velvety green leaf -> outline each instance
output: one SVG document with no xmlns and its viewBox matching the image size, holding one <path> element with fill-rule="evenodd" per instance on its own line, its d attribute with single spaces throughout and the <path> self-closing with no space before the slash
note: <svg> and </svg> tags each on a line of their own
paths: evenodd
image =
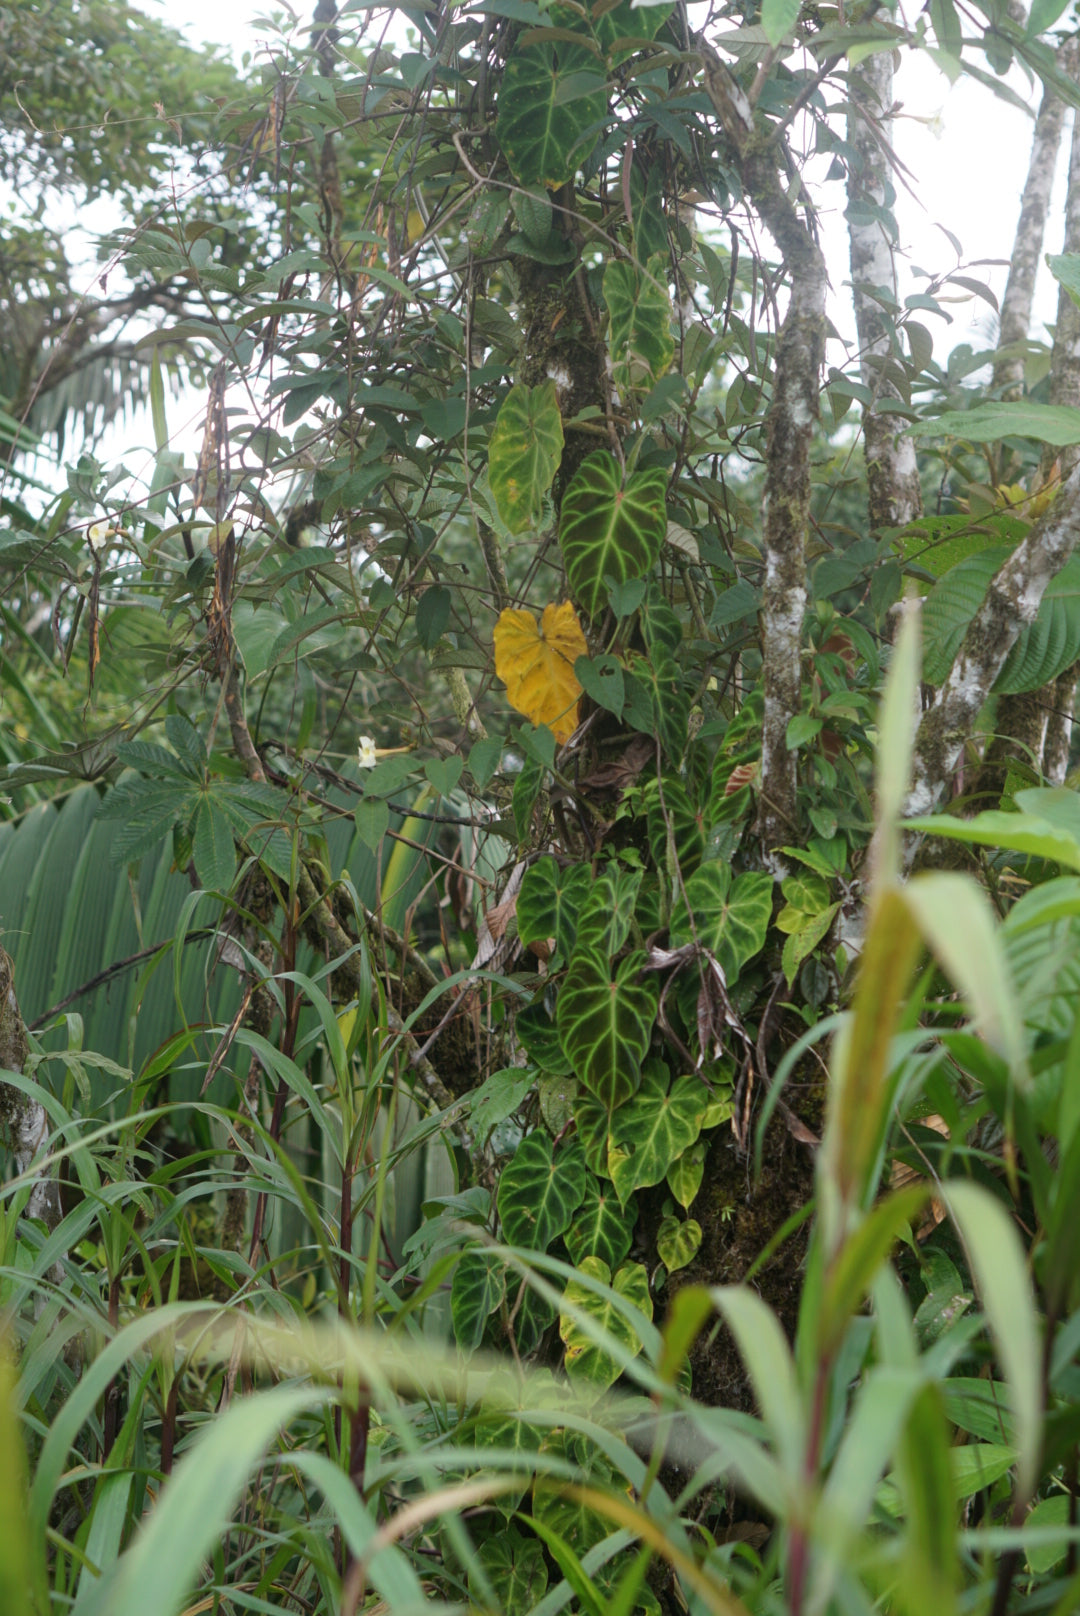
<svg viewBox="0 0 1080 1616">
<path fill-rule="evenodd" d="M 676 659 L 666 648 L 654 646 L 648 659 L 638 656 L 630 657 L 630 671 L 625 678 L 626 697 L 624 715 L 630 727 L 644 733 L 658 735 L 669 760 L 677 766 L 681 765 L 688 738 L 689 698 Z"/>
<path fill-rule="evenodd" d="M 599 1178 L 607 1179 L 608 1141 L 610 1116 L 609 1109 L 587 1090 L 581 1089 L 575 1097 L 574 1110 L 577 1137 L 582 1146 L 589 1169 Z"/>
<path fill-rule="evenodd" d="M 593 1336 L 566 1311 L 560 1314 L 560 1335 L 566 1347 L 565 1368 L 572 1382 L 602 1390 L 613 1384 L 623 1370 L 621 1364 L 595 1340 Z M 563 1300 L 586 1313 L 594 1326 L 630 1355 L 639 1354 L 643 1346 L 638 1333 L 612 1300 L 572 1279 L 567 1285 Z M 597 1257 L 588 1256 L 577 1265 L 583 1274 L 609 1287 L 651 1320 L 652 1306 L 646 1270 L 641 1264 L 631 1263 L 618 1270 L 613 1278 L 607 1264 Z"/>
<path fill-rule="evenodd" d="M 634 7 L 629 0 L 619 0 L 618 4 L 594 17 L 593 32 L 613 66 L 632 55 L 632 48 L 623 42 L 630 40 L 653 40 L 674 10 L 673 4 L 665 3 Z"/>
<path fill-rule="evenodd" d="M 669 1189 L 681 1206 L 687 1209 L 691 1206 L 700 1188 L 704 1174 L 705 1156 L 705 1142 L 699 1139 L 674 1160 L 667 1169 L 666 1178 Z"/>
<path fill-rule="evenodd" d="M 540 523 L 545 499 L 562 457 L 563 431 L 554 382 L 549 380 L 532 389 L 521 383 L 512 388 L 502 403 L 489 444 L 489 481 L 502 521 L 514 535 Z"/>
<path fill-rule="evenodd" d="M 526 758 L 513 786 L 512 797 L 512 809 L 515 826 L 520 843 L 528 841 L 533 810 L 540 793 L 545 771 L 543 765 L 531 758 Z"/>
<path fill-rule="evenodd" d="M 455 1269 L 451 1294 L 451 1312 L 455 1338 L 459 1347 L 468 1352 L 480 1345 L 488 1318 L 499 1306 L 505 1293 L 505 1266 L 488 1252 L 469 1250 L 461 1257 Z"/>
<path fill-rule="evenodd" d="M 639 1086 L 642 1059 L 648 1048 L 655 1019 L 658 989 L 654 978 L 637 981 L 645 957 L 640 953 L 631 954 L 619 964 L 613 981 L 606 958 L 591 951 L 577 952 L 559 993 L 557 1020 L 560 1039 L 578 1078 L 609 1109 L 625 1102 Z"/>
<path fill-rule="evenodd" d="M 662 1219 L 657 1235 L 657 1253 L 670 1274 L 690 1265 L 701 1246 L 702 1232 L 700 1224 L 694 1219 L 682 1220 L 672 1215 Z"/>
<path fill-rule="evenodd" d="M 638 1209 L 631 1198 L 624 1207 L 609 1186 L 590 1173 L 588 1179 L 584 1198 L 565 1236 L 565 1242 L 573 1262 L 579 1267 L 586 1257 L 599 1257 L 611 1271 L 617 1270 L 630 1251 Z"/>
<path fill-rule="evenodd" d="M 668 370 L 674 356 L 675 346 L 671 331 L 671 306 L 666 282 L 667 258 L 656 255 L 645 269 L 624 260 L 610 259 L 603 275 L 603 295 L 610 321 L 608 344 L 616 387 L 622 392 L 647 389 Z"/>
<path fill-rule="evenodd" d="M 517 1034 L 531 1061 L 546 1073 L 557 1076 L 565 1076 L 572 1071 L 572 1065 L 564 1050 L 554 1021 L 542 1004 L 533 1004 L 518 1012 L 515 1024 Z"/>
<path fill-rule="evenodd" d="M 618 583 L 644 576 L 656 562 L 666 530 L 665 500 L 667 473 L 656 466 L 630 474 L 624 488 L 619 465 L 610 451 L 601 450 L 589 455 L 579 468 L 563 498 L 560 519 L 560 541 L 570 587 L 585 612 L 593 618 L 606 603 L 608 577 Z"/>
<path fill-rule="evenodd" d="M 642 870 L 624 870 L 610 866 L 596 879 L 590 882 L 589 894 L 578 915 L 576 947 L 582 951 L 590 951 L 599 956 L 612 956 L 622 948 L 630 935 L 631 923 L 643 877 Z"/>
<path fill-rule="evenodd" d="M 541 1074 L 537 1084 L 537 1093 L 542 1120 L 554 1138 L 562 1133 L 573 1118 L 574 1104 L 579 1092 L 577 1080 L 571 1075 Z"/>
<path fill-rule="evenodd" d="M 506 62 L 498 102 L 495 137 L 519 184 L 559 186 L 569 181 L 587 153 L 583 137 L 606 113 L 607 91 L 595 57 L 585 48 L 561 41 L 515 46 Z M 565 101 L 561 95 L 573 75 L 588 75 L 579 80 L 585 92 Z"/>
<path fill-rule="evenodd" d="M 673 944 L 677 946 L 695 939 L 715 955 L 725 973 L 729 988 L 736 981 L 744 965 L 763 949 L 772 909 L 773 885 L 771 877 L 763 872 L 746 872 L 733 879 L 729 865 L 716 861 L 701 866 L 686 882 L 684 899 L 680 899 L 672 916 L 671 935 Z"/>
<path fill-rule="evenodd" d="M 475 1552 L 491 1586 L 497 1591 L 503 1616 L 528 1616 L 546 1591 L 548 1579 L 543 1547 L 534 1537 L 526 1538 L 512 1527 L 482 1541 Z M 468 1581 L 474 1606 L 482 1611 L 485 1607 L 481 1586 L 474 1569 L 470 1565 Z"/>
<path fill-rule="evenodd" d="M 523 945 L 555 938 L 558 954 L 566 961 L 574 948 L 579 911 L 591 892 L 593 881 L 590 867 L 584 863 L 561 867 L 555 858 L 545 855 L 530 866 L 523 877 L 517 900 L 516 911 L 519 938 Z"/>
<path fill-rule="evenodd" d="M 616 1111 L 611 1121 L 608 1170 L 620 1198 L 624 1203 L 634 1190 L 662 1182 L 670 1166 L 697 1140 L 710 1099 L 709 1091 L 699 1077 L 687 1074 L 672 1082 L 666 1064 L 653 1058 L 644 1063 L 638 1092 Z"/>
<path fill-rule="evenodd" d="M 506 1242 L 511 1245 L 544 1252 L 555 1238 L 566 1230 L 585 1193 L 586 1169 L 582 1151 L 563 1146 L 555 1156 L 550 1138 L 543 1131 L 534 1131 L 522 1143 L 501 1174 L 497 1195 L 497 1206 Z"/>
</svg>

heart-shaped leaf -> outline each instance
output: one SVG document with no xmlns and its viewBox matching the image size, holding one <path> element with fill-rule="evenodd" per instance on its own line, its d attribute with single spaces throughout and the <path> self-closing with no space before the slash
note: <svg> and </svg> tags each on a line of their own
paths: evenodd
<svg viewBox="0 0 1080 1616">
<path fill-rule="evenodd" d="M 612 65 L 616 65 L 633 53 L 632 41 L 653 40 L 674 9 L 673 5 L 664 3 L 645 6 L 634 6 L 630 0 L 619 0 L 618 4 L 606 10 L 598 6 L 594 8 L 593 32 Z"/>
<path fill-rule="evenodd" d="M 574 1114 L 577 1137 L 582 1146 L 588 1167 L 597 1177 L 607 1178 L 608 1141 L 610 1117 L 609 1109 L 587 1090 L 580 1089 L 574 1100 Z"/>
<path fill-rule="evenodd" d="M 463 1351 L 470 1352 L 480 1345 L 489 1315 L 500 1305 L 505 1293 L 505 1269 L 503 1264 L 487 1252 L 470 1250 L 462 1256 L 455 1269 L 451 1294 L 451 1310 L 455 1339 Z"/>
<path fill-rule="evenodd" d="M 623 487 L 621 471 L 614 457 L 604 449 L 587 456 L 564 494 L 560 516 L 560 543 L 571 589 L 590 619 L 607 603 L 607 578 L 618 584 L 644 576 L 656 562 L 666 531 L 665 495 L 668 475 L 662 467 L 651 467 L 631 474 Z"/>
<path fill-rule="evenodd" d="M 524 384 L 513 386 L 502 403 L 489 444 L 489 482 L 501 519 L 513 535 L 541 522 L 545 497 L 562 458 L 563 431 L 554 382 L 549 380 L 532 389 Z"/>
<path fill-rule="evenodd" d="M 496 674 L 506 683 L 509 703 L 534 724 L 549 727 L 560 745 L 567 741 L 577 725 L 577 703 L 582 690 L 573 669 L 577 658 L 588 654 L 584 635 L 571 602 L 545 607 L 539 627 L 531 612 L 508 607 L 501 613 L 494 630 Z"/>
<path fill-rule="evenodd" d="M 557 1022 L 562 1045 L 582 1083 L 609 1109 L 619 1106 L 635 1092 L 640 1081 L 641 1061 L 647 1051 L 656 1014 L 657 990 L 655 979 L 636 980 L 644 961 L 643 953 L 632 954 L 621 962 L 613 981 L 606 958 L 591 951 L 578 952 L 572 961 L 558 998 Z"/>
<path fill-rule="evenodd" d="M 526 1538 L 512 1527 L 501 1531 L 480 1543 L 476 1550 L 476 1558 L 493 1588 L 497 1590 L 503 1616 L 526 1616 L 540 1600 L 547 1588 L 548 1578 L 543 1547 L 535 1538 Z M 481 1585 L 474 1569 L 470 1564 L 468 1582 L 473 1605 L 478 1611 L 487 1608 Z"/>
<path fill-rule="evenodd" d="M 596 58 L 587 47 L 559 40 L 514 47 L 506 63 L 498 105 L 496 140 L 518 182 L 525 186 L 541 184 L 555 188 L 569 181 L 585 155 L 584 136 L 604 117 L 607 107 L 607 87 Z"/>
<path fill-rule="evenodd" d="M 634 1190 L 660 1183 L 673 1163 L 697 1140 L 710 1100 L 709 1091 L 697 1075 L 684 1075 L 672 1083 L 666 1064 L 656 1059 L 645 1062 L 637 1094 L 612 1117 L 608 1157 L 609 1173 L 621 1201 L 625 1202 Z"/>
<path fill-rule="evenodd" d="M 516 1033 L 530 1060 L 544 1072 L 556 1076 L 566 1076 L 572 1072 L 572 1064 L 564 1050 L 554 1021 L 542 1004 L 530 1005 L 518 1012 L 515 1024 Z"/>
<path fill-rule="evenodd" d="M 766 872 L 746 872 L 733 879 L 729 865 L 714 861 L 700 867 L 685 883 L 685 899 L 680 899 L 672 918 L 671 941 L 676 947 L 695 938 L 716 957 L 723 970 L 729 987 L 736 981 L 743 966 L 763 948 L 772 910 L 773 880 Z"/>
<path fill-rule="evenodd" d="M 565 1242 L 573 1262 L 579 1267 L 586 1257 L 598 1257 L 614 1272 L 630 1252 L 638 1210 L 632 1199 L 624 1208 L 610 1186 L 589 1174 L 584 1199 L 565 1235 Z"/>
<path fill-rule="evenodd" d="M 560 1334 L 566 1346 L 565 1369 L 573 1382 L 601 1391 L 610 1386 L 622 1372 L 621 1365 L 566 1311 L 560 1314 Z M 618 1308 L 614 1300 L 599 1294 L 575 1280 L 570 1280 L 564 1294 L 564 1301 L 586 1313 L 593 1322 L 631 1355 L 638 1355 L 643 1343 L 633 1325 Z M 646 1270 L 640 1263 L 627 1264 L 612 1277 L 610 1267 L 599 1258 L 589 1256 L 578 1265 L 582 1273 L 609 1286 L 619 1296 L 630 1302 L 650 1321 L 653 1311 Z"/>
<path fill-rule="evenodd" d="M 662 645 L 653 648 L 649 659 L 634 655 L 630 660 L 632 671 L 625 677 L 626 701 L 624 713 L 627 724 L 640 732 L 659 736 L 665 752 L 672 762 L 680 765 L 687 745 L 690 701 L 674 656 Z"/>
<path fill-rule="evenodd" d="M 554 1157 L 551 1139 L 543 1131 L 535 1131 L 523 1141 L 511 1162 L 504 1168 L 499 1181 L 497 1205 L 505 1239 L 508 1244 L 543 1252 L 568 1226 L 585 1193 L 586 1171 L 583 1153 L 580 1148 L 563 1148 Z"/>
<path fill-rule="evenodd" d="M 590 893 L 578 916 L 576 947 L 583 951 L 590 951 L 599 956 L 610 957 L 621 949 L 628 938 L 644 871 L 638 870 L 628 871 L 608 868 L 592 883 Z"/>
<path fill-rule="evenodd" d="M 610 323 L 608 343 L 615 384 L 621 391 L 646 390 L 668 370 L 673 359 L 675 346 L 671 331 L 671 306 L 666 283 L 666 260 L 657 254 L 645 269 L 624 260 L 610 260 L 603 275 L 603 297 L 608 310 Z"/>
<path fill-rule="evenodd" d="M 362 841 L 373 853 L 377 852 L 379 845 L 389 826 L 389 809 L 385 799 L 365 797 L 358 802 L 354 814 L 357 831 Z"/>
<path fill-rule="evenodd" d="M 704 1175 L 705 1153 L 705 1142 L 700 1138 L 672 1162 L 667 1171 L 666 1180 L 669 1188 L 679 1204 L 688 1209 L 696 1197 Z"/>
<path fill-rule="evenodd" d="M 524 1387 L 520 1382 L 516 1389 L 504 1384 L 498 1397 L 487 1397 L 481 1406 L 473 1440 L 477 1449 L 497 1449 L 509 1454 L 521 1455 L 517 1464 L 500 1459 L 500 1470 L 517 1469 L 524 1479 L 536 1473 L 535 1457 L 541 1446 L 541 1431 L 529 1420 L 521 1417 L 522 1397 L 529 1397 Z M 529 1483 L 525 1482 L 519 1492 L 515 1490 L 493 1500 L 496 1508 L 509 1519 L 517 1509 Z M 515 1281 L 511 1290 L 518 1289 Z"/>
<path fill-rule="evenodd" d="M 606 655 L 595 658 L 579 658 L 575 664 L 575 674 L 585 692 L 599 706 L 613 713 L 616 718 L 621 718 L 625 702 L 624 680 L 622 666 L 616 657 Z"/>
<path fill-rule="evenodd" d="M 564 1483 L 558 1477 L 549 1477 L 538 1467 L 532 1493 L 532 1520 L 539 1535 L 554 1534 L 565 1544 L 572 1544 L 578 1556 L 584 1555 L 609 1534 L 611 1528 L 607 1518 L 575 1497 L 568 1495 Z M 611 1481 L 611 1468 L 597 1444 L 573 1431 L 559 1428 L 547 1433 L 542 1444 L 541 1453 L 573 1465 L 598 1488 Z"/>
<path fill-rule="evenodd" d="M 687 1266 L 697 1254 L 702 1242 L 702 1230 L 700 1224 L 694 1219 L 681 1220 L 669 1215 L 662 1220 L 657 1235 L 657 1253 L 670 1274 Z"/>
<path fill-rule="evenodd" d="M 428 759 L 424 765 L 424 772 L 428 781 L 436 792 L 443 796 L 448 796 L 452 793 L 459 781 L 464 768 L 464 761 L 460 757 L 452 756 L 444 758 Z"/>
<path fill-rule="evenodd" d="M 565 961 L 574 949 L 578 913 L 593 888 L 593 877 L 589 865 L 577 864 L 562 869 L 553 857 L 544 856 L 529 868 L 522 881 L 516 907 L 519 939 L 523 945 L 554 938 L 558 952 Z"/>
</svg>

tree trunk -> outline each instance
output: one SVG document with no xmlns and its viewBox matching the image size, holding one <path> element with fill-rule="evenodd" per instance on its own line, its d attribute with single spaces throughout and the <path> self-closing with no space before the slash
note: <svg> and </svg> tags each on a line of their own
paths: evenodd
<svg viewBox="0 0 1080 1616">
<path fill-rule="evenodd" d="M 1023 192 L 1007 283 L 1000 311 L 998 350 L 993 369 L 993 386 L 1007 397 L 1016 397 L 1024 390 L 1024 346 L 1029 336 L 1034 288 L 1043 245 L 1050 195 L 1060 146 L 1065 106 L 1049 89 L 1044 94 L 1035 126 L 1028 172 Z"/>
<path fill-rule="evenodd" d="M 875 402 L 864 410 L 863 427 L 870 529 L 905 525 L 921 513 L 922 499 L 914 446 L 897 416 L 889 414 L 887 404 L 901 395 L 887 373 L 887 363 L 895 343 L 894 326 L 869 291 L 880 287 L 896 298 L 897 289 L 894 240 L 880 217 L 870 217 L 860 203 L 870 203 L 877 214 L 888 209 L 892 190 L 885 151 L 891 141 L 893 94 L 893 52 L 883 50 L 867 58 L 852 79 L 847 138 L 858 162 L 849 169 L 849 243 L 854 305 L 863 383 L 872 390 Z"/>
</svg>

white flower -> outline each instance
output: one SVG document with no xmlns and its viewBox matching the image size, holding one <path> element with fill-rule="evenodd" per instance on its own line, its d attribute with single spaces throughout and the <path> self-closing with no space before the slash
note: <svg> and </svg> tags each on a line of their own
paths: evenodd
<svg viewBox="0 0 1080 1616">
<path fill-rule="evenodd" d="M 378 760 L 374 740 L 369 736 L 361 736 L 359 740 L 358 757 L 358 763 L 361 768 L 372 768 L 376 766 Z"/>
<path fill-rule="evenodd" d="M 118 530 L 111 522 L 103 521 L 90 525 L 87 534 L 87 540 L 91 549 L 95 554 L 106 548 L 110 540 L 117 535 Z"/>
</svg>

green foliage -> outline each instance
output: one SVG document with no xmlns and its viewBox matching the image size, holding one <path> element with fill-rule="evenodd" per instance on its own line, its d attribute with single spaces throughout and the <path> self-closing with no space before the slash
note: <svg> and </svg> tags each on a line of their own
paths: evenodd
<svg viewBox="0 0 1080 1616">
<path fill-rule="evenodd" d="M 545 498 L 561 460 L 564 434 L 553 381 L 531 389 L 521 385 L 511 388 L 502 404 L 489 443 L 489 482 L 503 523 L 512 534 L 540 523 Z"/>
<path fill-rule="evenodd" d="M 561 506 L 560 543 L 572 592 L 591 619 L 607 601 L 607 579 L 619 584 L 645 576 L 657 560 L 666 529 L 664 494 L 666 479 L 659 467 L 635 472 L 624 481 L 613 455 L 599 450 L 584 461 L 567 490 Z"/>
</svg>

